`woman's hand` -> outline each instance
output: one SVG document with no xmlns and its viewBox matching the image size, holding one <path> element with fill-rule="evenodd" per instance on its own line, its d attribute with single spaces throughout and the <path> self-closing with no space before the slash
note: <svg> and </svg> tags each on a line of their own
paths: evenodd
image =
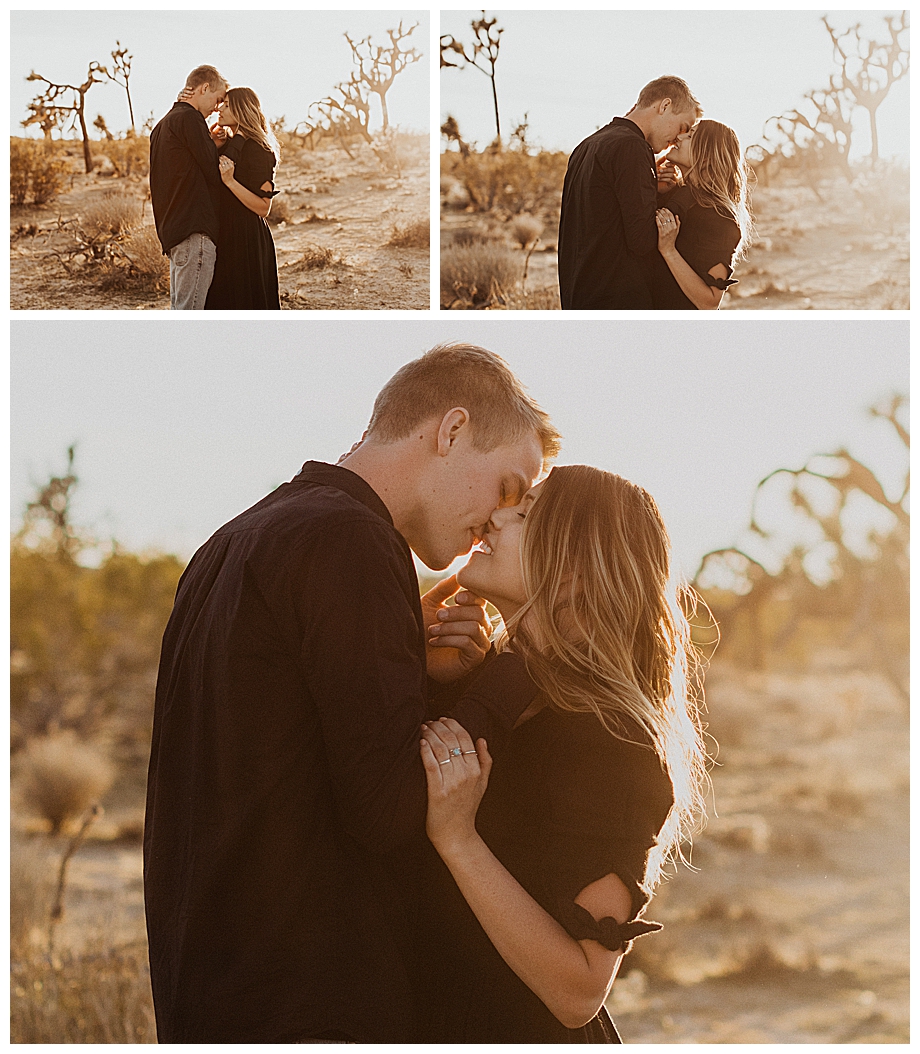
<svg viewBox="0 0 920 1054">
<path fill-rule="evenodd" d="M 216 146 L 220 147 L 222 145 L 228 140 L 228 133 L 227 128 L 216 122 L 209 130 L 210 135 Z"/>
<path fill-rule="evenodd" d="M 223 182 L 227 185 L 233 182 L 234 178 L 235 164 L 231 159 L 225 156 L 220 156 L 219 161 L 220 175 Z"/>
<path fill-rule="evenodd" d="M 658 249 L 664 255 L 675 248 L 676 239 L 680 229 L 680 219 L 667 209 L 659 209 L 656 213 L 656 221 L 658 229 Z"/>
<path fill-rule="evenodd" d="M 194 96 L 193 90 L 185 86 L 178 95 L 176 101 L 181 102 L 191 103 L 191 101 Z"/>
<path fill-rule="evenodd" d="M 475 747 L 468 733 L 459 723 L 449 717 L 422 725 L 420 750 L 428 785 L 428 805 L 426 829 L 429 838 L 440 854 L 447 857 L 478 837 L 475 827 L 476 814 L 487 785 L 492 763 L 485 739 L 479 739 Z"/>
</svg>

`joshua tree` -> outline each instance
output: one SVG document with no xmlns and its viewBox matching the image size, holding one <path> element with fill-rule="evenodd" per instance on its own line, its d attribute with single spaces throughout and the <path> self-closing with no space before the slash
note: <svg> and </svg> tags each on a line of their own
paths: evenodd
<svg viewBox="0 0 920 1054">
<path fill-rule="evenodd" d="M 30 81 L 40 81 L 48 86 L 40 93 L 30 105 L 33 117 L 22 123 L 32 123 L 38 120 L 34 115 L 41 111 L 54 115 L 56 120 L 63 121 L 70 114 L 71 126 L 78 123 L 82 134 L 85 171 L 89 174 L 93 168 L 93 163 L 85 117 L 85 97 L 92 85 L 103 82 L 105 70 L 97 61 L 89 63 L 87 79 L 82 85 L 57 84 L 38 74 L 33 70 L 26 79 Z"/>
<path fill-rule="evenodd" d="M 112 70 L 106 67 L 102 67 L 102 71 L 108 79 L 122 86 L 126 91 L 132 135 L 135 134 L 135 125 L 132 102 L 130 94 L 129 82 L 131 70 L 132 55 L 128 53 L 128 49 L 121 46 L 120 41 L 116 40 L 116 49 L 111 54 L 113 62 Z"/>
<path fill-rule="evenodd" d="M 497 26 L 497 18 L 487 19 L 483 9 L 481 19 L 473 20 L 471 26 L 474 36 L 471 53 L 467 51 L 465 45 L 449 34 L 440 38 L 440 67 L 463 69 L 467 66 L 473 66 L 490 78 L 496 126 L 496 142 L 500 144 L 501 138 L 499 111 L 495 75 L 503 28 Z"/>
<path fill-rule="evenodd" d="M 906 42 L 909 25 L 907 10 L 896 16 L 886 16 L 884 20 L 888 30 L 888 41 L 871 40 L 859 23 L 842 32 L 833 29 L 824 15 L 822 20 L 833 42 L 835 57 L 839 69 L 831 84 L 849 92 L 857 105 L 866 109 L 869 115 L 871 135 L 871 158 L 873 165 L 877 163 L 879 156 L 877 122 L 877 110 L 895 82 L 906 76 L 909 69 L 909 53 Z"/>
<path fill-rule="evenodd" d="M 351 76 L 354 82 L 365 85 L 370 92 L 377 95 L 380 101 L 384 132 L 389 128 L 389 122 L 386 95 L 396 76 L 409 65 L 420 60 L 423 54 L 414 48 L 402 48 L 402 42 L 408 39 L 420 23 L 416 23 L 404 31 L 402 20 L 396 29 L 387 30 L 390 41 L 390 46 L 377 46 L 372 44 L 370 36 L 355 42 L 348 33 L 344 34 L 352 50 L 352 58 L 358 70 Z"/>
</svg>

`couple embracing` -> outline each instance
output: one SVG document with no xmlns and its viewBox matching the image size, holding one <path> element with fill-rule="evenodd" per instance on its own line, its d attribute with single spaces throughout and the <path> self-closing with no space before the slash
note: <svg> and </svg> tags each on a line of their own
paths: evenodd
<svg viewBox="0 0 920 1054">
<path fill-rule="evenodd" d="M 315 462 L 215 533 L 197 552 L 182 577 L 164 639 L 158 679 L 145 834 L 145 890 L 152 982 L 160 1042 L 621 1042 L 603 1004 L 633 939 L 661 927 L 641 917 L 663 870 L 700 814 L 705 761 L 689 676 L 692 655 L 687 623 L 669 576 L 669 540 L 654 500 L 639 485 L 587 465 L 546 468 L 559 449 L 559 434 L 501 358 L 479 346 L 440 345 L 399 370 L 377 396 L 366 434 L 336 465 Z M 412 554 L 437 571 L 477 546 L 464 567 L 420 598 Z M 497 607 L 504 626 L 495 640 L 483 600 Z"/>
<path fill-rule="evenodd" d="M 562 309 L 665 310 L 717 309 L 732 280 L 733 264 L 754 236 L 749 206 L 746 166 L 735 131 L 720 122 L 701 119 L 703 110 L 683 79 L 665 75 L 644 86 L 634 107 L 584 140 L 570 155 L 563 191 L 558 252 L 560 294 Z"/>
<path fill-rule="evenodd" d="M 202 65 L 193 70 L 172 109 L 155 125 L 150 138 L 150 191 L 157 233 L 170 267 L 170 305 L 173 310 L 280 310 L 276 257 L 272 236 L 266 221 L 274 194 L 274 176 L 281 152 L 252 88 L 232 87 L 213 66 Z M 217 111 L 217 122 L 209 129 L 206 118 Z"/>
</svg>

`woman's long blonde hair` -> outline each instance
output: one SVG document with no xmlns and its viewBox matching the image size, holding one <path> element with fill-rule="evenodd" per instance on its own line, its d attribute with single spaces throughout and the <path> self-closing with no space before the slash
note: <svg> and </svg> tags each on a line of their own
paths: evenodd
<svg viewBox="0 0 920 1054">
<path fill-rule="evenodd" d="M 238 132 L 255 141 L 273 154 L 277 165 L 280 160 L 280 146 L 263 113 L 256 93 L 249 87 L 234 87 L 227 90 L 226 97 L 233 114 L 238 122 Z"/>
<path fill-rule="evenodd" d="M 741 230 L 741 239 L 736 251 L 741 256 L 754 237 L 754 226 L 749 204 L 748 172 L 749 168 L 743 156 L 738 138 L 733 129 L 717 121 L 702 119 L 695 127 L 690 144 L 692 165 L 684 175 L 684 182 L 692 188 L 695 196 L 702 206 L 714 208 L 720 215 L 733 219 Z"/>
<path fill-rule="evenodd" d="M 580 713 L 593 712 L 613 736 L 654 750 L 671 780 L 675 800 L 656 845 L 650 853 L 643 887 L 651 894 L 661 877 L 667 861 L 682 858 L 681 844 L 698 826 L 704 814 L 704 796 L 708 781 L 699 715 L 696 654 L 669 570 L 670 542 L 655 501 L 646 491 L 619 476 L 588 466 L 555 467 L 543 484 L 540 496 L 527 513 L 520 542 L 526 602 L 505 627 L 538 686 L 556 710 Z"/>
</svg>

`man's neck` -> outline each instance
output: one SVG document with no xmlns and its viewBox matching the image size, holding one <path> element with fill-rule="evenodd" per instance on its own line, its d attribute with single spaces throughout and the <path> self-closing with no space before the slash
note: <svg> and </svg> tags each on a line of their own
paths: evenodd
<svg viewBox="0 0 920 1054">
<path fill-rule="evenodd" d="M 638 109 L 634 107 L 623 117 L 633 123 L 639 128 L 646 140 L 648 140 L 648 136 L 651 129 L 651 120 L 654 115 L 654 111 L 647 109 Z"/>
</svg>

